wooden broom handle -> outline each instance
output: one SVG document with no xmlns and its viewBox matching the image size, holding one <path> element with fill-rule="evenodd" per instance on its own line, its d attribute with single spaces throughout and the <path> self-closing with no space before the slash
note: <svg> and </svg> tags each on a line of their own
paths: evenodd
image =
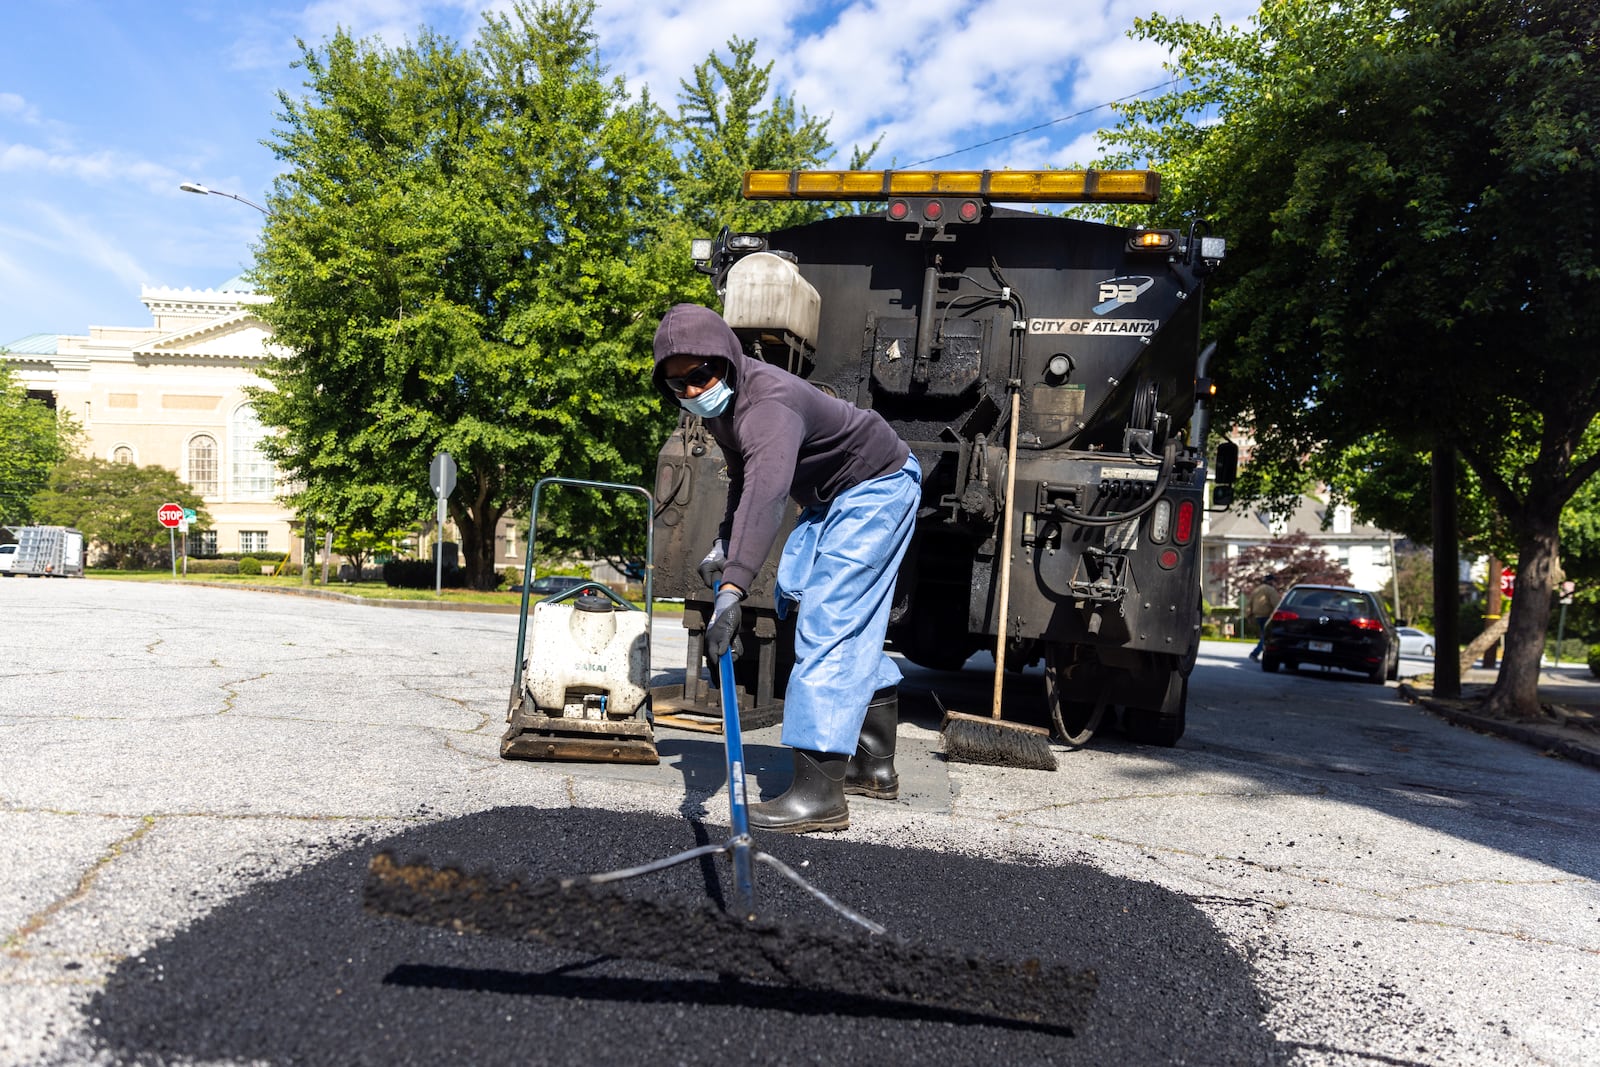
<svg viewBox="0 0 1600 1067">
<path fill-rule="evenodd" d="M 1016 458 L 1020 409 L 1020 391 L 1014 384 L 1011 390 L 1011 408 L 1007 450 L 1007 460 L 1001 542 L 999 548 L 1001 554 L 999 579 L 1001 587 L 999 592 L 997 638 L 995 654 L 995 673 L 991 717 L 997 720 L 1001 718 L 1002 697 L 1009 602 L 1009 593 L 1013 507 L 1011 503 L 1016 479 Z"/>
</svg>

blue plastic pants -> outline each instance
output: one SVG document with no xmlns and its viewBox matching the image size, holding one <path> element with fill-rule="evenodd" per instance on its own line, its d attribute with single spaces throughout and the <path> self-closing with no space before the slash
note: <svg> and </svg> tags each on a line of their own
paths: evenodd
<svg viewBox="0 0 1600 1067">
<path fill-rule="evenodd" d="M 781 618 L 796 604 L 795 666 L 786 688 L 782 740 L 789 747 L 853 755 L 872 692 L 899 683 L 902 672 L 883 650 L 898 568 L 911 540 L 920 493 L 922 471 L 913 454 L 899 471 L 860 484 L 840 494 L 828 506 L 805 509 L 786 541 L 777 570 L 776 608 Z"/>
</svg>

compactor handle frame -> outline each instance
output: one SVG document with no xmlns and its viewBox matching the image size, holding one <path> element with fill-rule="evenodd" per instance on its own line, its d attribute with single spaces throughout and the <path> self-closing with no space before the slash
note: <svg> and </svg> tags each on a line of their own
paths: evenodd
<svg viewBox="0 0 1600 1067">
<path fill-rule="evenodd" d="M 654 525 L 654 496 L 642 486 L 578 479 L 550 477 L 539 480 L 532 491 L 530 510 L 530 526 L 526 549 L 524 574 L 511 694 L 514 705 L 519 691 L 525 647 L 536 541 L 538 508 L 542 491 L 549 484 L 637 493 L 643 496 L 647 502 L 646 517 L 646 552 L 644 589 L 646 618 L 646 641 L 652 640 L 653 615 Z"/>
</svg>

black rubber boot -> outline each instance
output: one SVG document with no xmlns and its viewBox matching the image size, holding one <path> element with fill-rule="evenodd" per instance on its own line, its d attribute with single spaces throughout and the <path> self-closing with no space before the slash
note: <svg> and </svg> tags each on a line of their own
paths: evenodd
<svg viewBox="0 0 1600 1067">
<path fill-rule="evenodd" d="M 748 822 L 754 828 L 785 833 L 846 830 L 849 826 L 848 809 L 843 787 L 848 756 L 841 754 L 794 749 L 794 777 L 788 791 L 772 800 L 751 805 L 748 810 Z"/>
<path fill-rule="evenodd" d="M 898 776 L 894 767 L 898 713 L 897 688 L 888 687 L 875 692 L 867 710 L 855 753 L 848 762 L 844 786 L 844 793 L 890 800 L 898 797 Z"/>
</svg>

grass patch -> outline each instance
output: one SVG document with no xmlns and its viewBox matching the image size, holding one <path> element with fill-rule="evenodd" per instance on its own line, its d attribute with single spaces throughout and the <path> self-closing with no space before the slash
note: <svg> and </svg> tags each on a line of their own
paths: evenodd
<svg viewBox="0 0 1600 1067">
<path fill-rule="evenodd" d="M 214 586 L 234 585 L 243 588 L 261 588 L 290 593 L 301 589 L 335 592 L 374 601 L 419 601 L 435 603 L 460 603 L 491 604 L 515 608 L 521 604 L 521 593 L 507 591 L 483 592 L 448 588 L 438 596 L 431 590 L 393 588 L 380 581 L 350 582 L 331 581 L 325 585 L 319 582 L 303 585 L 301 576 L 284 576 L 208 574 L 174 578 L 170 570 L 145 571 L 95 570 L 86 571 L 87 578 L 137 582 L 162 582 Z M 655 611 L 657 615 L 682 614 L 682 603 L 657 601 Z M 634 602 L 635 606 L 643 608 L 643 600 Z"/>
</svg>

